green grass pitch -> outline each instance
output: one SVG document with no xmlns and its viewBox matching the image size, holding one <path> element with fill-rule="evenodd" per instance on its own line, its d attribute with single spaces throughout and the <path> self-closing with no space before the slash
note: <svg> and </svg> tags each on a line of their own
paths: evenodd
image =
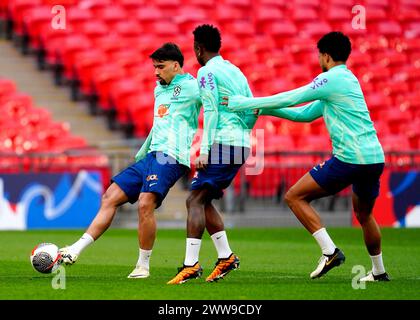
<svg viewBox="0 0 420 320">
<path fill-rule="evenodd" d="M 166 284 L 175 274 L 184 259 L 185 230 L 159 230 L 151 262 L 151 277 L 144 279 L 126 279 L 138 258 L 137 234 L 135 230 L 110 230 L 83 253 L 75 265 L 65 268 L 66 290 L 54 290 L 51 283 L 54 275 L 45 275 L 35 272 L 30 265 L 29 256 L 32 248 L 40 242 L 51 242 L 61 246 L 72 243 L 80 237 L 83 231 L 50 231 L 0 232 L 0 299 L 86 299 L 104 300 L 108 299 L 177 300 L 299 300 L 314 299 L 318 300 L 389 299 L 420 299 L 420 229 L 382 229 L 384 262 L 392 279 L 390 283 L 368 283 L 364 289 L 353 289 L 351 280 L 358 275 L 352 272 L 354 266 L 360 265 L 370 270 L 371 263 L 363 243 L 361 230 L 357 228 L 328 228 L 329 232 L 337 245 L 343 250 L 346 256 L 346 264 L 332 270 L 326 276 L 313 281 L 308 276 L 315 267 L 321 252 L 314 239 L 302 228 L 282 228 L 262 229 L 250 228 L 246 229 L 229 229 L 230 244 L 241 260 L 241 268 L 217 283 L 206 283 L 204 279 L 211 272 L 217 257 L 209 235 L 203 237 L 200 260 L 204 271 L 203 277 L 188 282 L 182 285 L 172 286 Z"/>
</svg>

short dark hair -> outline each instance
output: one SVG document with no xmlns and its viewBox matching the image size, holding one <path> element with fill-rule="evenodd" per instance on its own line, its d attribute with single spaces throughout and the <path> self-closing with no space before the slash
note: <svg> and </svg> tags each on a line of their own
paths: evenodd
<svg viewBox="0 0 420 320">
<path fill-rule="evenodd" d="M 193 31 L 194 37 L 194 41 L 199 44 L 203 46 L 206 50 L 210 52 L 215 53 L 219 52 L 221 45 L 221 36 L 220 32 L 217 28 L 212 25 L 205 24 L 199 26 Z"/>
<path fill-rule="evenodd" d="M 317 46 L 320 53 L 326 53 L 330 55 L 334 61 L 347 61 L 348 58 L 351 52 L 351 43 L 349 37 L 340 32 L 333 31 L 325 35 L 318 41 Z"/>
<path fill-rule="evenodd" d="M 158 61 L 166 61 L 170 60 L 177 61 L 180 65 L 182 69 L 184 62 L 184 57 L 181 51 L 178 46 L 174 43 L 165 43 L 164 45 L 155 51 L 150 55 L 150 59 L 151 58 Z"/>
</svg>

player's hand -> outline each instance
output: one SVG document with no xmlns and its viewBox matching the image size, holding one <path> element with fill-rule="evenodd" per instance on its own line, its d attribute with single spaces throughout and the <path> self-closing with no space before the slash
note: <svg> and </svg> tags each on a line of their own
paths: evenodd
<svg viewBox="0 0 420 320">
<path fill-rule="evenodd" d="M 222 99 L 221 105 L 226 106 L 228 109 L 229 107 L 229 97 L 227 96 L 223 96 Z"/>
<path fill-rule="evenodd" d="M 195 165 L 197 170 L 203 170 L 207 167 L 208 163 L 208 154 L 200 154 L 200 155 L 195 161 Z"/>
</svg>

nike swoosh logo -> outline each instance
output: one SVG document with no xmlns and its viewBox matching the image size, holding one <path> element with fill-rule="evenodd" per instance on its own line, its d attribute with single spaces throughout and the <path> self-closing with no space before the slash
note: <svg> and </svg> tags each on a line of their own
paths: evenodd
<svg viewBox="0 0 420 320">
<path fill-rule="evenodd" d="M 216 237 L 216 239 L 219 239 L 224 236 L 218 236 L 220 237 Z"/>
<path fill-rule="evenodd" d="M 197 181 L 192 181 L 191 184 L 193 184 Z"/>
<path fill-rule="evenodd" d="M 152 183 L 154 184 L 150 184 L 149 187 L 153 187 L 151 186 L 158 184 L 156 183 Z"/>
<path fill-rule="evenodd" d="M 196 243 L 191 243 L 191 245 L 199 245 Z"/>
<path fill-rule="evenodd" d="M 338 253 L 336 254 L 329 260 L 327 260 L 326 265 L 327 266 L 337 257 Z"/>
</svg>

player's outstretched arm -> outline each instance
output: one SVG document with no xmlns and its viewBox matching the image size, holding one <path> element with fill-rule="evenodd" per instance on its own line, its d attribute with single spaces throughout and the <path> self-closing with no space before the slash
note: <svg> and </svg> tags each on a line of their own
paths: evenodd
<svg viewBox="0 0 420 320">
<path fill-rule="evenodd" d="M 323 115 L 323 102 L 319 100 L 313 102 L 303 106 L 299 107 L 294 107 L 274 109 L 265 109 L 261 110 L 261 115 L 269 115 L 277 117 L 286 119 L 297 122 L 311 122 Z"/>
<path fill-rule="evenodd" d="M 149 150 L 152 138 L 153 127 L 148 136 L 142 145 L 140 149 L 135 156 L 135 161 L 137 162 L 145 158 Z"/>
<path fill-rule="evenodd" d="M 310 83 L 299 88 L 274 95 L 265 97 L 261 97 L 255 98 L 239 96 L 223 97 L 224 101 L 222 104 L 232 111 L 241 111 L 253 109 L 270 109 L 285 108 L 316 100 L 322 100 L 327 99 L 334 89 L 332 82 L 328 77 L 327 73 L 322 73 Z"/>
</svg>

